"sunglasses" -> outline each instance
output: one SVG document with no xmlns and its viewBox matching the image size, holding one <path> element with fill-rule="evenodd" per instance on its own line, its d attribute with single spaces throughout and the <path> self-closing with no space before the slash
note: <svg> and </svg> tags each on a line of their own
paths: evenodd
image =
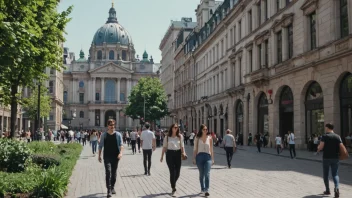
<svg viewBox="0 0 352 198">
<path fill-rule="evenodd" d="M 107 125 L 110 126 L 115 126 L 115 124 L 109 124 L 111 125 Z"/>
<path fill-rule="evenodd" d="M 178 127 L 173 127 L 174 129 L 178 129 Z"/>
<path fill-rule="evenodd" d="M 203 131 L 207 131 L 209 129 L 203 129 Z"/>
</svg>

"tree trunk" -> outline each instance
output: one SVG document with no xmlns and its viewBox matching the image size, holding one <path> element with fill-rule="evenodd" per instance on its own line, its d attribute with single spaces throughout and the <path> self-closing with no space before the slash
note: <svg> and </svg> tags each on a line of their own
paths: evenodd
<svg viewBox="0 0 352 198">
<path fill-rule="evenodd" d="M 15 128 L 17 120 L 17 106 L 18 106 L 17 102 L 17 98 L 16 96 L 18 91 L 17 87 L 19 87 L 16 85 L 12 85 L 11 88 L 11 121 L 10 130 L 11 130 L 10 134 L 10 138 L 14 139 L 16 134 L 15 133 Z"/>
</svg>

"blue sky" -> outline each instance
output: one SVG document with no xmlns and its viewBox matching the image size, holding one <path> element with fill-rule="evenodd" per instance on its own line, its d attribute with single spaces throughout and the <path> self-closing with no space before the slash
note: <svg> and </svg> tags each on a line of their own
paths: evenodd
<svg viewBox="0 0 352 198">
<path fill-rule="evenodd" d="M 200 0 L 114 0 L 114 6 L 117 12 L 117 17 L 120 24 L 129 31 L 133 40 L 136 52 L 141 57 L 145 48 L 149 55 L 153 55 L 154 62 L 158 63 L 161 59 L 161 53 L 159 49 L 159 45 L 170 24 L 171 20 L 179 20 L 183 17 L 192 17 L 195 22 L 195 10 Z M 65 46 L 75 53 L 77 59 L 81 47 L 84 51 L 87 58 L 88 52 L 95 32 L 105 23 L 108 17 L 108 12 L 112 4 L 112 0 L 61 0 L 59 7 L 59 12 L 72 5 L 74 6 L 71 16 L 72 20 L 66 27 L 67 32 Z"/>
</svg>

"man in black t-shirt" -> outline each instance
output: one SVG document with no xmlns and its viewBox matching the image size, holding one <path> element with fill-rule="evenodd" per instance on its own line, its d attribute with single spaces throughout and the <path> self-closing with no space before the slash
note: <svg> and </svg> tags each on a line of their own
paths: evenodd
<svg viewBox="0 0 352 198">
<path fill-rule="evenodd" d="M 317 153 L 322 150 L 323 150 L 323 176 L 326 189 L 326 191 L 324 191 L 324 195 L 330 195 L 329 182 L 329 170 L 331 166 L 331 169 L 332 175 L 335 187 L 334 191 L 335 195 L 335 197 L 339 197 L 339 178 L 338 174 L 339 162 L 339 152 L 341 144 L 343 144 L 339 135 L 335 134 L 333 131 L 334 126 L 330 123 L 329 123 L 325 125 L 326 133 L 327 134 L 323 135 L 319 146 L 318 147 Z"/>
<path fill-rule="evenodd" d="M 261 151 L 261 134 L 260 136 L 259 132 L 255 135 L 255 139 L 257 147 L 259 154 Z"/>
</svg>

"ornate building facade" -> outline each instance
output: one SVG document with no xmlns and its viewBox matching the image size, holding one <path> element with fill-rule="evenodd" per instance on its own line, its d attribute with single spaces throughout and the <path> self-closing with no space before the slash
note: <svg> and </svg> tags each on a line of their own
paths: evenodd
<svg viewBox="0 0 352 198">
<path fill-rule="evenodd" d="M 295 131 L 297 145 L 302 148 L 307 147 L 308 139 L 314 134 L 324 134 L 324 123 L 331 122 L 335 124 L 335 132 L 345 137 L 352 132 L 352 1 L 343 0 L 225 0 L 214 9 L 215 0 L 202 0 L 196 11 L 198 25 L 181 43 L 176 52 L 175 61 L 182 61 L 175 70 L 175 105 L 173 110 L 176 114 L 176 119 L 188 122 L 193 129 L 199 129 L 200 124 L 207 124 L 210 131 L 214 131 L 219 135 L 223 136 L 226 128 L 230 128 L 237 134 L 242 133 L 246 143 L 249 134 L 263 133 L 268 135 L 271 145 L 276 135 L 282 136 L 289 131 Z"/>
<path fill-rule="evenodd" d="M 123 110 L 128 103 L 128 98 L 132 88 L 135 86 L 140 78 L 149 76 L 154 77 L 158 77 L 155 65 L 152 58 L 148 59 L 148 53 L 144 52 L 142 61 L 135 57 L 136 53 L 134 47 L 131 36 L 125 28 L 117 21 L 116 12 L 113 6 L 109 9 L 109 16 L 107 22 L 96 31 L 89 52 L 89 57 L 86 59 L 83 51 L 80 52 L 79 59 L 73 61 L 68 65 L 63 77 L 64 81 L 64 88 L 63 93 L 64 106 L 63 123 L 67 126 L 78 129 L 97 128 L 102 128 L 106 126 L 107 120 L 111 118 L 116 120 L 117 129 L 121 130 L 130 129 L 137 126 L 139 122 L 123 115 Z"/>
</svg>

